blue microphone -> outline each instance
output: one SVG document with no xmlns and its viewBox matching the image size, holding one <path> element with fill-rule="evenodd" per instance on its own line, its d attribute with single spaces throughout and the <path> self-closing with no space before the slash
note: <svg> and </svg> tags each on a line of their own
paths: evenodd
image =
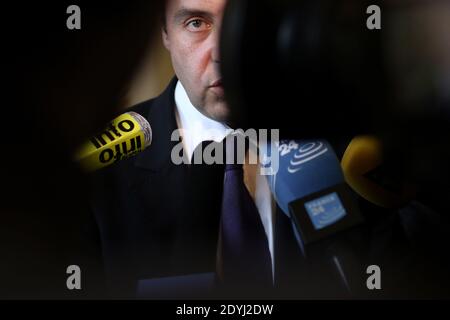
<svg viewBox="0 0 450 320">
<path fill-rule="evenodd" d="M 278 152 L 278 171 L 271 175 L 267 175 L 271 191 L 279 207 L 289 217 L 294 233 L 303 256 L 317 266 L 320 272 L 330 272 L 329 267 L 333 270 L 339 280 L 341 289 L 344 285 L 344 291 L 352 292 L 354 288 L 359 287 L 360 278 L 352 280 L 354 274 L 359 274 L 361 264 L 352 242 L 356 239 L 353 234 L 356 227 L 363 225 L 364 219 L 360 213 L 355 199 L 345 181 L 339 160 L 330 144 L 324 140 L 283 140 L 278 143 L 278 148 L 267 148 L 264 152 L 263 159 L 273 159 L 272 151 Z M 272 163 L 262 161 L 262 166 L 266 168 L 270 167 Z"/>
<path fill-rule="evenodd" d="M 270 187 L 276 198 L 278 204 L 285 214 L 289 215 L 289 204 L 298 199 L 339 184 L 344 183 L 344 178 L 339 161 L 331 148 L 327 142 L 323 140 L 313 141 L 289 141 L 280 141 L 278 149 L 279 157 L 279 170 L 273 175 L 268 176 Z M 325 226 L 318 219 L 314 219 L 319 229 Z M 266 167 L 271 164 L 265 164 Z"/>
</svg>

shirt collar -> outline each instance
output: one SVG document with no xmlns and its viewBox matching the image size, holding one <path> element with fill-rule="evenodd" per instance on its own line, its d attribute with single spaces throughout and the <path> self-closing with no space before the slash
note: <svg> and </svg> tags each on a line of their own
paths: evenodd
<svg viewBox="0 0 450 320">
<path fill-rule="evenodd" d="M 179 80 L 175 89 L 175 102 L 179 120 L 179 126 L 181 130 L 181 135 L 183 138 L 183 146 L 189 161 L 192 157 L 192 155 L 196 147 L 204 141 L 210 141 L 221 142 L 227 135 L 233 131 L 230 127 L 222 123 L 209 118 L 201 113 L 191 102 L 183 86 Z"/>
</svg>

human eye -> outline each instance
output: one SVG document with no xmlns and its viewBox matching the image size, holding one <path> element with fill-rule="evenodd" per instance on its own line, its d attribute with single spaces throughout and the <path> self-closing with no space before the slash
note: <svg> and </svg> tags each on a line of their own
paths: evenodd
<svg viewBox="0 0 450 320">
<path fill-rule="evenodd" d="M 188 20 L 186 23 L 186 27 L 188 31 L 195 32 L 199 32 L 208 30 L 211 28 L 211 24 L 199 18 L 195 18 L 195 19 Z"/>
</svg>

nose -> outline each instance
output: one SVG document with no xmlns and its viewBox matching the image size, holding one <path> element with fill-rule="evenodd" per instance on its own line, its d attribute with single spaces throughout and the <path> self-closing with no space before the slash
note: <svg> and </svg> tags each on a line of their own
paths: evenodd
<svg viewBox="0 0 450 320">
<path fill-rule="evenodd" d="M 211 56 L 212 61 L 216 64 L 219 64 L 220 62 L 220 50 L 219 46 L 220 42 L 220 28 L 219 26 L 215 26 L 217 27 L 213 30 L 211 40 L 212 41 Z"/>
<path fill-rule="evenodd" d="M 212 49 L 211 53 L 212 59 L 213 62 L 219 64 L 220 62 L 220 55 L 219 44 L 217 43 Z"/>
<path fill-rule="evenodd" d="M 219 50 L 219 46 L 218 45 L 214 47 L 212 51 L 212 61 L 215 63 L 219 64 L 220 62 Z"/>
</svg>

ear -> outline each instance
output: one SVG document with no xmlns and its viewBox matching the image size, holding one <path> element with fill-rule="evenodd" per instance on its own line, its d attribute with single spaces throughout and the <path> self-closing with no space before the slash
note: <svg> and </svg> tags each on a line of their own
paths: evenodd
<svg viewBox="0 0 450 320">
<path fill-rule="evenodd" d="M 164 26 L 161 28 L 161 32 L 163 43 L 166 49 L 170 51 L 170 42 L 169 37 L 167 32 L 167 28 L 168 27 Z"/>
</svg>

